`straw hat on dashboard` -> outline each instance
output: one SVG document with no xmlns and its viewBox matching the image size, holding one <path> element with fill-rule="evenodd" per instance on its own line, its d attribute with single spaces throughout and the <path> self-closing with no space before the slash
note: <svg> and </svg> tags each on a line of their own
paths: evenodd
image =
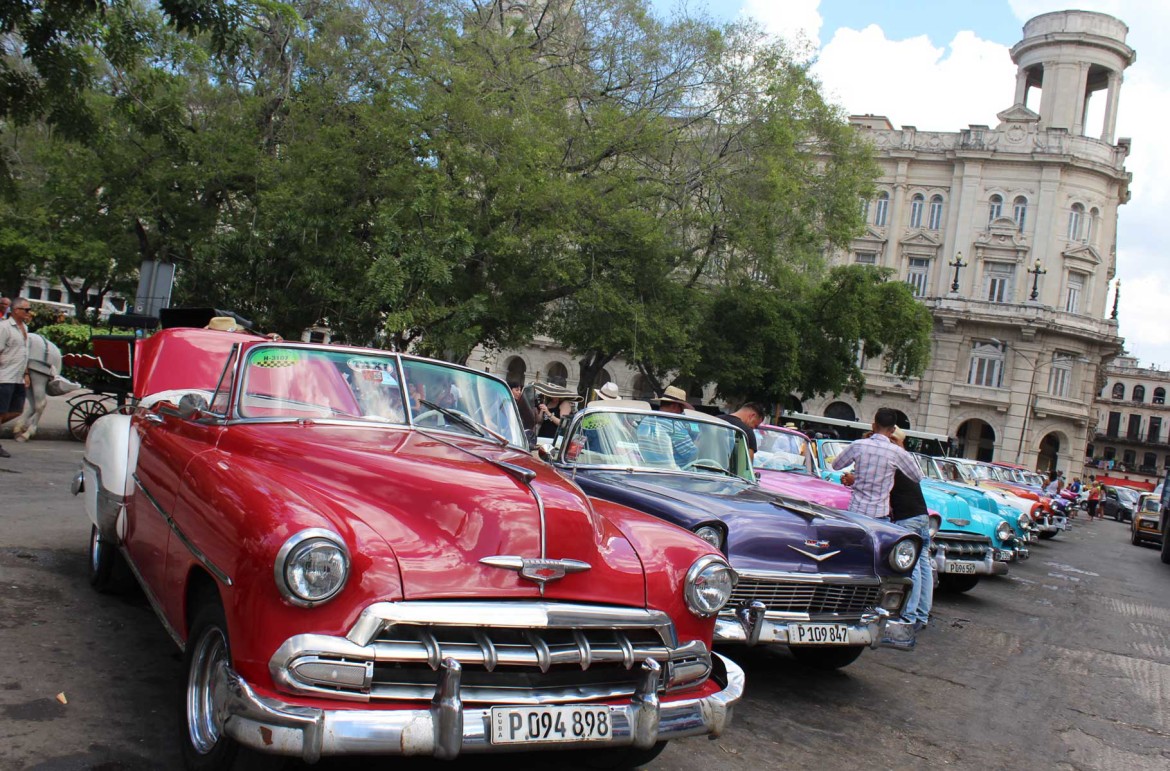
<svg viewBox="0 0 1170 771">
<path fill-rule="evenodd" d="M 205 328 L 210 330 L 230 332 L 242 331 L 243 327 L 239 326 L 234 318 L 227 316 L 217 316 L 210 319 Z"/>
</svg>

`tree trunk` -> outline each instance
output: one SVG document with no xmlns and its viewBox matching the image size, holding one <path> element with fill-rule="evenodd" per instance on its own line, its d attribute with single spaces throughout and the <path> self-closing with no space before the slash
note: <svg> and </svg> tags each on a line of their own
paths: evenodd
<svg viewBox="0 0 1170 771">
<path fill-rule="evenodd" d="M 590 390 L 604 367 L 614 358 L 612 354 L 607 354 L 597 350 L 593 350 L 586 353 L 579 362 L 579 371 L 578 394 L 588 401 L 590 394 Z"/>
</svg>

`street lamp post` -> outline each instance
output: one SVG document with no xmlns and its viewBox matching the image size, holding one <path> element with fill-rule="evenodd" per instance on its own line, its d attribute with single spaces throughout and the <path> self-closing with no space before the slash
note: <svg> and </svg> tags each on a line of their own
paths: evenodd
<svg viewBox="0 0 1170 771">
<path fill-rule="evenodd" d="M 963 262 L 961 252 L 958 252 L 953 262 L 948 263 L 948 265 L 955 268 L 955 272 L 951 288 L 952 292 L 958 293 L 959 289 L 959 272 L 961 268 L 966 267 L 968 263 Z"/>
<path fill-rule="evenodd" d="M 1035 360 L 1030 360 L 1021 352 L 1017 351 L 1017 355 L 1027 363 L 1031 371 L 1030 387 L 1025 408 L 1025 412 L 1018 442 L 1016 457 L 1016 464 L 1022 463 L 1022 449 L 1035 399 L 1035 392 L 1037 376 L 1040 370 L 1047 366 L 1055 365 L 1060 359 L 1054 358 L 1048 361 L 1042 362 Z M 1080 356 L 1067 359 L 1068 361 L 1082 364 L 1091 363 L 1087 357 Z"/>
<path fill-rule="evenodd" d="M 1032 269 L 1025 272 L 1034 275 L 1033 285 L 1030 297 L 1030 300 L 1034 302 L 1038 299 L 1038 277 L 1047 273 L 1047 270 L 1041 268 L 1040 260 L 1037 258 Z"/>
</svg>

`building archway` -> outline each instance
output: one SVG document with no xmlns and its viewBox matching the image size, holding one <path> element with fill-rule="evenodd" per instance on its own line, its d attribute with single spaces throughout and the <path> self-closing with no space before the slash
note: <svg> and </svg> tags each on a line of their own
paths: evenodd
<svg viewBox="0 0 1170 771">
<path fill-rule="evenodd" d="M 784 410 L 788 412 L 803 413 L 803 405 L 800 399 L 791 394 L 784 399 Z"/>
<path fill-rule="evenodd" d="M 554 361 L 548 365 L 546 377 L 549 383 L 565 387 L 568 381 L 568 369 L 563 363 Z"/>
<path fill-rule="evenodd" d="M 526 377 L 527 366 L 524 360 L 519 356 L 512 356 L 507 360 L 505 368 L 505 378 L 508 383 L 514 382 L 525 383 Z"/>
<path fill-rule="evenodd" d="M 643 374 L 638 374 L 633 383 L 632 392 L 632 399 L 650 401 L 658 396 L 650 379 Z"/>
<path fill-rule="evenodd" d="M 842 401 L 837 401 L 828 405 L 824 411 L 824 416 L 830 418 L 851 421 L 857 420 L 857 416 L 852 406 Z"/>
<path fill-rule="evenodd" d="M 1062 450 L 1066 451 L 1071 446 L 1065 434 L 1059 431 L 1048 431 L 1040 440 L 1036 458 L 1036 469 L 1045 474 L 1055 471 L 1063 471 L 1070 472 L 1073 470 L 1060 468 Z"/>
<path fill-rule="evenodd" d="M 903 412 L 899 410 L 893 410 L 896 414 L 896 425 L 904 430 L 909 430 L 911 426 L 908 416 Z"/>
<path fill-rule="evenodd" d="M 971 418 L 960 424 L 956 433 L 957 456 L 990 462 L 994 456 L 996 434 L 994 428 L 986 422 L 977 418 Z"/>
</svg>

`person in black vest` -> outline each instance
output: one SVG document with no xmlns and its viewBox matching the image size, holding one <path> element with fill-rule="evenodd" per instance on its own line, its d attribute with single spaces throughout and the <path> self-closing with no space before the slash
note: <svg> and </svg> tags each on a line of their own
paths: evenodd
<svg viewBox="0 0 1170 771">
<path fill-rule="evenodd" d="M 929 514 L 919 482 L 912 479 L 899 470 L 895 472 L 894 484 L 890 497 L 891 521 L 920 535 L 923 545 L 912 575 L 913 586 L 902 611 L 902 622 L 912 628 L 913 632 L 919 631 L 927 626 L 933 597 L 933 569 L 930 557 L 930 543 Z M 899 428 L 894 431 L 890 441 L 904 449 L 905 432 Z M 898 644 L 903 640 L 894 633 L 892 640 L 896 647 L 906 647 Z M 910 635 L 908 646 L 913 648 L 914 638 Z"/>
</svg>

